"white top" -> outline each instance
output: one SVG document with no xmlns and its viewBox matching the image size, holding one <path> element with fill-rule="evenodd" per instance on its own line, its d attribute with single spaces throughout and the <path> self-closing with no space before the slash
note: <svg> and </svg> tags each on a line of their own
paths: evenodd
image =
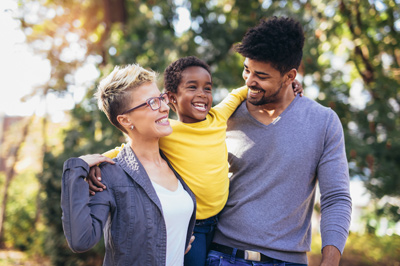
<svg viewBox="0 0 400 266">
<path fill-rule="evenodd" d="M 177 191 L 171 191 L 156 183 L 152 182 L 154 188 L 161 203 L 167 231 L 167 243 L 166 266 L 176 266 L 183 265 L 186 238 L 187 234 L 187 230 L 194 206 L 193 202 L 189 194 L 184 189 L 181 183 L 179 181 Z"/>
</svg>

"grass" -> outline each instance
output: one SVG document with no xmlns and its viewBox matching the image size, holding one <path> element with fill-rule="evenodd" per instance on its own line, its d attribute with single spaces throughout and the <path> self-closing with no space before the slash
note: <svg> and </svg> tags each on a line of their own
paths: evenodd
<svg viewBox="0 0 400 266">
<path fill-rule="evenodd" d="M 21 251 L 13 250 L 0 250 L 0 265 L 9 266 L 13 265 L 14 266 L 49 266 L 51 265 L 49 260 L 48 259 L 36 256 L 29 255 L 26 253 Z"/>
<path fill-rule="evenodd" d="M 400 266 L 400 235 L 385 236 L 379 237 L 372 234 L 364 234 L 362 235 L 354 233 L 350 233 L 344 252 L 341 259 L 340 266 L 371 266 L 375 265 L 384 266 Z M 309 260 L 309 266 L 318 266 L 321 259 L 320 249 L 321 247 L 321 240 L 319 235 L 315 234 L 312 241 L 312 251 L 308 254 Z"/>
</svg>

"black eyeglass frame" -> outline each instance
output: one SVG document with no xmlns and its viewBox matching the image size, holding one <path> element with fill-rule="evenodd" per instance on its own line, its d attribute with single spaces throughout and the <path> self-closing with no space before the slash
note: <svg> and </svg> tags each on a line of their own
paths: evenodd
<svg viewBox="0 0 400 266">
<path fill-rule="evenodd" d="M 169 102 L 169 98 L 167 93 L 163 93 L 159 95 L 161 96 L 156 97 L 152 97 L 146 100 L 146 102 L 139 105 L 128 110 L 123 112 L 121 115 L 123 115 L 127 113 L 131 112 L 134 110 L 147 105 L 154 111 L 158 110 L 161 106 L 161 102 L 165 102 L 167 105 Z M 151 100 L 155 100 L 153 99 L 158 99 L 160 103 L 158 107 L 159 108 L 153 108 L 150 103 Z M 165 99 L 164 96 L 167 96 Z"/>
</svg>

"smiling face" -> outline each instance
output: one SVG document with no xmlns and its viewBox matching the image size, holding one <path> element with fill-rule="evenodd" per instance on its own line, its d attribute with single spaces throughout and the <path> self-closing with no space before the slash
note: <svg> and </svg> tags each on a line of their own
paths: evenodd
<svg viewBox="0 0 400 266">
<path fill-rule="evenodd" d="M 193 66 L 185 69 L 181 75 L 182 77 L 176 93 L 170 92 L 170 100 L 174 105 L 180 121 L 186 123 L 193 123 L 205 120 L 206 116 L 210 110 L 212 105 L 212 82 L 210 74 L 203 67 Z"/>
<path fill-rule="evenodd" d="M 276 103 L 280 101 L 282 97 L 283 91 L 286 85 L 284 81 L 284 76 L 277 70 L 268 63 L 257 61 L 247 58 L 246 57 L 244 64 L 243 77 L 249 90 L 248 97 L 248 102 L 254 105 L 264 105 L 270 103 Z"/>
<path fill-rule="evenodd" d="M 158 138 L 172 134 L 172 129 L 168 120 L 169 109 L 168 105 L 164 101 L 160 101 L 161 107 L 157 110 L 153 110 L 147 105 L 138 108 L 128 113 L 119 116 L 121 120 L 120 123 L 124 125 L 128 132 L 141 135 L 146 138 Z M 133 90 L 130 95 L 131 99 L 130 108 L 135 107 L 144 103 L 151 97 L 160 97 L 160 92 L 157 86 L 154 82 L 148 82 Z M 132 131 L 131 125 L 135 126 Z"/>
</svg>

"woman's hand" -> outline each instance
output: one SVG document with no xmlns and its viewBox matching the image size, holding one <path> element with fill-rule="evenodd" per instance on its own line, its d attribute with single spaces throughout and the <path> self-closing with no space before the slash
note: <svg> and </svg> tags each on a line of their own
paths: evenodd
<svg viewBox="0 0 400 266">
<path fill-rule="evenodd" d="M 112 164 L 116 163 L 113 160 L 105 156 L 98 154 L 92 154 L 88 155 L 85 155 L 78 157 L 83 160 L 91 167 L 95 165 L 97 165 L 103 162 L 107 162 Z"/>
<path fill-rule="evenodd" d="M 297 94 L 301 94 L 300 95 L 301 98 L 303 95 L 303 89 L 302 85 L 299 81 L 295 79 L 292 84 L 293 89 L 295 97 Z"/>
<path fill-rule="evenodd" d="M 187 249 L 185 250 L 185 254 L 187 254 L 190 250 L 192 246 L 191 245 L 195 239 L 195 237 L 196 236 L 192 235 L 189 242 Z"/>
</svg>

